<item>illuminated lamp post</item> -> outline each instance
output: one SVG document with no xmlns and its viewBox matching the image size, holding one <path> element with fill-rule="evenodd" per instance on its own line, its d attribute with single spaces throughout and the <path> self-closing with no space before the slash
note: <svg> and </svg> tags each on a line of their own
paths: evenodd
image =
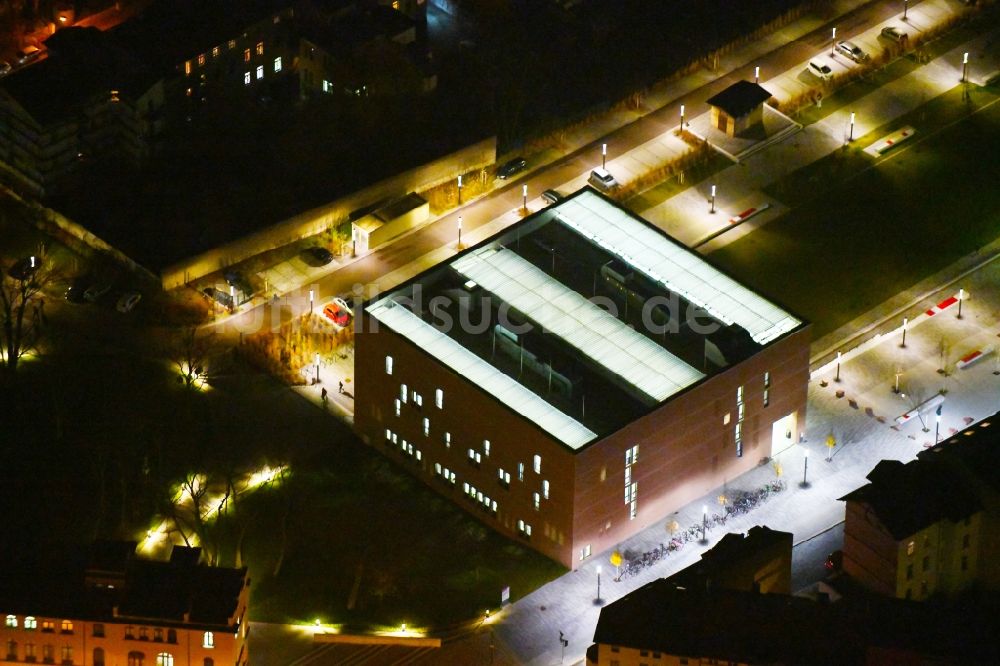
<svg viewBox="0 0 1000 666">
<path fill-rule="evenodd" d="M 908 4 L 909 0 L 904 0 L 904 10 L 903 14 L 902 19 L 904 22 L 908 21 L 908 16 L 907 18 L 908 10 Z"/>
<path fill-rule="evenodd" d="M 759 80 L 760 68 L 759 66 L 755 66 L 755 72 L 754 76 L 755 80 L 755 84 L 759 84 Z"/>
<path fill-rule="evenodd" d="M 600 586 L 601 588 L 601 574 L 602 570 L 601 565 L 597 565 L 596 569 L 597 577 L 597 594 L 596 601 L 599 602 L 601 601 Z"/>
<path fill-rule="evenodd" d="M 707 544 L 707 505 L 703 505 L 703 509 L 702 534 L 701 544 Z"/>
<path fill-rule="evenodd" d="M 840 382 L 840 375 L 841 361 L 842 353 L 838 351 L 837 353 L 836 368 L 836 372 L 834 382 Z"/>
<path fill-rule="evenodd" d="M 458 206 L 461 206 L 462 202 L 462 175 L 459 175 L 457 179 L 458 201 Z"/>
<path fill-rule="evenodd" d="M 850 112 L 850 125 L 848 142 L 853 142 L 853 136 L 855 121 L 855 112 Z"/>
<path fill-rule="evenodd" d="M 607 143 L 602 143 L 602 169 L 606 169 Z"/>
<path fill-rule="evenodd" d="M 319 371 L 320 365 L 320 356 L 317 351 L 314 358 L 315 362 L 316 378 L 316 384 L 320 383 Z"/>
<path fill-rule="evenodd" d="M 310 289 L 309 292 L 309 296 L 310 314 L 314 313 L 313 312 L 314 302 L 314 290 Z"/>
<path fill-rule="evenodd" d="M 528 209 L 527 204 L 527 199 L 528 187 L 526 184 L 522 186 L 523 211 L 526 213 Z"/>
<path fill-rule="evenodd" d="M 810 486 L 807 480 L 807 476 L 809 455 L 809 451 L 805 449 L 804 455 L 803 480 L 799 487 L 806 488 Z"/>
<path fill-rule="evenodd" d="M 903 321 L 902 330 L 902 338 L 900 348 L 906 348 L 906 336 L 908 325 L 908 318 L 904 317 Z"/>
<path fill-rule="evenodd" d="M 717 211 L 715 210 L 716 196 L 716 185 L 713 184 L 711 187 L 711 196 L 710 213 L 713 214 Z"/>
<path fill-rule="evenodd" d="M 679 131 L 683 133 L 685 122 L 685 106 L 683 103 L 680 107 L 680 126 Z"/>
<path fill-rule="evenodd" d="M 965 295 L 964 289 L 960 288 L 958 299 L 958 309 L 957 318 L 962 320 L 962 305 Z"/>
<path fill-rule="evenodd" d="M 963 83 L 967 82 L 968 58 L 969 54 L 966 51 L 963 55 L 963 71 L 961 80 Z"/>
<path fill-rule="evenodd" d="M 460 250 L 461 246 L 462 226 L 462 216 L 458 216 L 457 226 L 458 234 L 458 241 L 457 245 Z"/>
<path fill-rule="evenodd" d="M 835 50 L 836 36 L 837 28 L 833 26 L 832 30 L 831 45 L 831 55 L 835 55 Z"/>
</svg>

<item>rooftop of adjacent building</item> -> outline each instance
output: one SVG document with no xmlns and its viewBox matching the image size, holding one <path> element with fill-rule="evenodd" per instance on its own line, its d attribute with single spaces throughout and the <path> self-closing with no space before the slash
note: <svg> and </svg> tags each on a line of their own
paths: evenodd
<svg viewBox="0 0 1000 666">
<path fill-rule="evenodd" d="M 660 230 L 587 187 L 422 274 L 366 307 L 369 314 L 574 449 L 624 426 L 712 374 L 747 359 L 777 339 L 803 326 L 804 322 L 728 276 Z"/>
<path fill-rule="evenodd" d="M 41 553 L 31 560 L 7 564 L 0 579 L 0 613 L 7 613 L 70 618 L 88 621 L 109 621 L 126 622 L 131 618 L 169 626 L 212 629 L 231 626 L 238 610 L 241 592 L 248 583 L 247 570 L 208 566 L 200 562 L 200 549 L 174 546 L 169 562 L 145 559 L 135 555 L 136 542 L 99 541 L 86 548 L 71 548 Z"/>
<path fill-rule="evenodd" d="M 871 596 L 848 598 L 832 603 L 826 600 L 746 591 L 679 587 L 664 578 L 648 584 L 603 608 L 595 631 L 594 643 L 661 652 L 666 654 L 741 663 L 822 664 L 872 664 L 873 653 L 933 657 L 936 663 L 995 663 L 998 653 L 992 637 L 995 622 L 975 604 L 946 610 L 926 603 Z"/>
<path fill-rule="evenodd" d="M 745 115 L 771 98 L 772 94 L 757 83 L 752 83 L 741 79 L 706 101 L 708 104 L 719 108 L 731 116 L 738 117 Z"/>
<path fill-rule="evenodd" d="M 944 519 L 954 522 L 962 520 L 990 505 L 996 506 L 1000 492 L 1000 411 L 994 416 L 964 430 L 934 447 L 919 454 L 917 460 L 904 463 L 893 460 L 882 460 L 867 476 L 869 483 L 844 496 L 842 500 L 863 502 L 870 506 L 879 520 L 897 540 L 902 540 Z"/>
<path fill-rule="evenodd" d="M 22 106 L 35 120 L 43 125 L 69 117 L 97 96 L 111 97 L 112 90 L 121 95 L 138 96 L 146 92 L 158 79 L 152 70 L 107 34 L 95 28 L 70 27 L 60 30 L 46 40 L 47 57 L 39 63 L 17 70 L 2 81 L 2 88 Z"/>
</svg>

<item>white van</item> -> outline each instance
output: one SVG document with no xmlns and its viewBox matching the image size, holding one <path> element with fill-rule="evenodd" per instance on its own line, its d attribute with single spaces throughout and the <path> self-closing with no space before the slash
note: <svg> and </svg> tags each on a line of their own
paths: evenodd
<svg viewBox="0 0 1000 666">
<path fill-rule="evenodd" d="M 603 168 L 595 168 L 591 173 L 587 182 L 600 190 L 606 192 L 611 190 L 618 185 L 612 174 Z"/>
</svg>

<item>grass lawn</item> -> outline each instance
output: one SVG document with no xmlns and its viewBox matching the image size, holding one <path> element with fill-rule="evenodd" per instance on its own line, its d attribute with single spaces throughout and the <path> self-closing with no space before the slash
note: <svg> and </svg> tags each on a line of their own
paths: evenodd
<svg viewBox="0 0 1000 666">
<path fill-rule="evenodd" d="M 661 203 L 685 190 L 695 183 L 701 182 L 710 176 L 732 166 L 732 162 L 713 150 L 707 163 L 696 168 L 688 170 L 685 174 L 685 179 L 683 183 L 678 182 L 677 177 L 672 177 L 653 187 L 629 199 L 625 204 L 629 209 L 638 211 L 647 210 Z"/>
<path fill-rule="evenodd" d="M 875 163 L 857 147 L 831 155 L 776 182 L 767 192 L 793 206 L 787 215 L 711 254 L 714 261 L 813 322 L 816 339 L 1000 236 L 1000 168 L 996 153 L 1000 140 L 1000 96 L 995 90 L 971 87 L 968 101 L 959 87 L 860 139 L 854 146 L 866 146 L 876 138 L 908 123 L 919 132 L 913 141 Z"/>
</svg>

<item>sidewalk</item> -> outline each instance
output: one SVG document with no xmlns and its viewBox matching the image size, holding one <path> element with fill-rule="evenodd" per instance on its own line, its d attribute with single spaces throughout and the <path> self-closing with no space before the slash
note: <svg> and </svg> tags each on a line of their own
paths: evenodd
<svg viewBox="0 0 1000 666">
<path fill-rule="evenodd" d="M 1000 295 L 994 287 L 1000 280 L 1000 264 L 995 261 L 969 275 L 964 282 L 970 295 L 959 320 L 954 306 L 909 332 L 905 351 L 892 338 L 842 365 L 840 383 L 829 376 L 810 382 L 805 443 L 778 454 L 788 488 L 748 514 L 708 531 L 709 545 L 690 544 L 634 577 L 616 584 L 609 579 L 608 553 L 597 554 L 589 564 L 548 584 L 504 610 L 496 633 L 525 663 L 542 666 L 559 663 L 558 632 L 563 630 L 570 642 L 565 663 L 578 663 L 592 639 L 600 608 L 594 604 L 597 565 L 603 565 L 602 596 L 606 605 L 645 583 L 669 575 L 693 563 L 726 532 L 742 532 L 757 524 L 792 532 L 797 543 L 843 520 L 844 507 L 837 499 L 865 483 L 865 475 L 882 459 L 910 460 L 923 448 L 933 445 L 935 425 L 932 416 L 896 427 L 893 419 L 943 389 L 947 391 L 940 428 L 942 440 L 1000 409 L 997 391 L 1000 386 L 1000 362 L 996 354 L 962 371 L 953 365 L 966 351 L 1000 341 Z M 710 514 L 718 510 L 718 488 L 619 546 L 621 551 L 644 552 L 669 539 L 666 523 L 674 519 L 683 527 L 701 523 L 701 505 L 708 505 Z M 771 465 L 763 465 L 728 484 L 728 491 L 754 489 L 776 477 Z M 902 365 L 901 394 L 892 393 L 896 364 Z M 802 489 L 805 450 L 809 452 L 808 487 Z M 832 452 L 824 445 L 831 433 L 837 445 Z"/>
</svg>

